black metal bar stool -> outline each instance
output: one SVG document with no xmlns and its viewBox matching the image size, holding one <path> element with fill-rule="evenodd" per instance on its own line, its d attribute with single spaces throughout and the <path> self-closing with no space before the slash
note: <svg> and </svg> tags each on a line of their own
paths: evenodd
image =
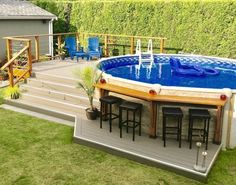
<svg viewBox="0 0 236 185">
<path fill-rule="evenodd" d="M 192 147 L 192 137 L 195 136 L 199 136 L 203 137 L 203 143 L 206 143 L 205 147 L 206 151 L 208 147 L 208 141 L 209 129 L 209 125 L 211 117 L 211 116 L 208 110 L 206 109 L 189 109 L 189 124 L 188 135 L 188 139 L 190 142 L 189 148 L 191 149 Z M 194 120 L 199 120 L 199 119 L 203 121 L 203 128 L 199 128 L 193 127 L 194 123 Z M 198 130 L 199 134 L 192 133 Z"/>
<path fill-rule="evenodd" d="M 120 138 L 122 138 L 122 129 L 124 125 L 126 127 L 126 131 L 128 134 L 129 128 L 132 128 L 133 132 L 133 142 L 135 139 L 135 129 L 138 125 L 139 127 L 139 136 L 141 136 L 141 120 L 142 108 L 142 104 L 138 103 L 131 102 L 127 101 L 121 103 L 119 107 L 119 113 L 120 117 L 119 120 L 120 134 Z M 122 118 L 123 110 L 126 110 L 126 118 L 123 122 Z M 129 118 L 129 112 L 132 112 L 133 114 L 132 119 Z M 136 113 L 139 113 L 139 119 L 137 122 L 136 119 Z"/>
<path fill-rule="evenodd" d="M 182 123 L 183 113 L 181 109 L 180 108 L 170 107 L 164 107 L 162 108 L 163 118 L 163 138 L 162 138 L 164 142 L 164 148 L 166 145 L 166 135 L 169 134 L 173 135 L 177 135 L 177 141 L 179 141 L 179 148 L 181 148 L 181 141 L 182 127 Z M 177 119 L 177 125 L 175 126 L 168 126 L 167 123 L 167 118 L 169 117 L 173 117 L 171 118 Z"/>
<path fill-rule="evenodd" d="M 112 112 L 112 105 L 121 103 L 122 99 L 114 96 L 104 96 L 99 99 L 101 104 L 100 105 L 100 128 L 102 128 L 102 121 L 105 120 L 109 120 L 110 133 L 111 131 L 112 133 L 112 120 L 119 118 L 119 115 Z M 102 109 L 106 111 L 103 113 Z M 107 108 L 108 106 L 109 108 L 109 109 Z"/>
</svg>

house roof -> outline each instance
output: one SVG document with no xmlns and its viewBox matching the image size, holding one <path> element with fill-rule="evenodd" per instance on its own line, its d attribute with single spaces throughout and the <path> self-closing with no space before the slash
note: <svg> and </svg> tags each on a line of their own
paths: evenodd
<svg viewBox="0 0 236 185">
<path fill-rule="evenodd" d="M 31 3 L 27 1 L 23 0 L 0 0 L 0 19 L 56 19 L 57 17 L 53 14 Z"/>
</svg>

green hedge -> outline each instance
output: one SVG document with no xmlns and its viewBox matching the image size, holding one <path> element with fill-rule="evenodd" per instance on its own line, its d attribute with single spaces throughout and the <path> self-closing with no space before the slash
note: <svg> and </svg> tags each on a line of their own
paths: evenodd
<svg viewBox="0 0 236 185">
<path fill-rule="evenodd" d="M 119 34 L 157 36 L 162 36 L 167 37 L 167 47 L 183 50 L 183 52 L 208 55 L 236 58 L 236 1 L 231 0 L 225 1 L 167 1 L 160 0 L 150 1 L 141 0 L 137 1 L 124 0 L 122 1 L 78 1 L 74 2 L 70 1 L 72 5 L 71 15 L 69 24 L 70 24 L 73 31 L 76 27 L 78 31 L 85 32 L 110 33 Z M 59 16 L 60 20 L 65 20 L 63 10 L 65 10 L 66 2 L 54 1 L 36 1 L 37 4 L 46 9 Z M 58 32 L 63 32 L 64 30 L 63 24 L 55 23 L 55 30 Z"/>
</svg>

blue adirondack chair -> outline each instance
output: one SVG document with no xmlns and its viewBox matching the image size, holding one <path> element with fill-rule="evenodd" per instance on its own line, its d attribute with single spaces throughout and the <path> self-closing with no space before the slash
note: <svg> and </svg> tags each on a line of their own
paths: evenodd
<svg viewBox="0 0 236 185">
<path fill-rule="evenodd" d="M 84 53 L 86 52 L 84 52 L 82 47 L 80 47 L 79 51 L 77 51 L 76 38 L 74 37 L 66 37 L 65 40 L 65 47 L 67 50 L 71 59 L 73 60 L 76 55 L 77 59 L 78 62 L 78 58 L 81 57 L 82 57 L 82 60 L 86 54 Z"/>
<path fill-rule="evenodd" d="M 100 46 L 99 45 L 99 38 L 97 37 L 90 37 L 89 39 L 88 37 L 88 42 L 87 55 L 87 59 L 89 59 L 89 60 L 94 57 L 99 58 L 101 58 L 102 50 Z"/>
</svg>

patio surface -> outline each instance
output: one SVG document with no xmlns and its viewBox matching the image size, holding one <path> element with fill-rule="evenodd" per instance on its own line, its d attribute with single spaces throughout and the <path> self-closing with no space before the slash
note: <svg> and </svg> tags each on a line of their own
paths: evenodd
<svg viewBox="0 0 236 185">
<path fill-rule="evenodd" d="M 209 148 L 207 151 L 208 155 L 207 156 L 206 165 L 207 169 L 206 173 L 201 173 L 193 170 L 193 166 L 196 160 L 196 150 L 197 152 L 195 145 L 190 151 L 188 142 L 183 140 L 181 148 L 178 148 L 178 142 L 173 139 L 167 139 L 167 146 L 163 148 L 163 142 L 161 138 L 153 139 L 149 138 L 148 135 L 143 134 L 140 137 L 136 132 L 135 142 L 132 141 L 132 133 L 131 129 L 129 134 L 126 133 L 125 128 L 123 131 L 123 136 L 121 139 L 119 136 L 119 132 L 118 125 L 113 124 L 113 132 L 111 133 L 109 132 L 108 123 L 104 122 L 103 125 L 103 129 L 100 129 L 99 124 L 99 120 L 91 121 L 81 118 L 77 118 L 77 121 L 75 125 L 74 136 L 74 140 L 79 143 L 98 148 L 110 153 L 131 159 L 142 163 L 167 169 L 194 179 L 204 181 L 208 175 L 209 172 L 220 150 L 221 146 L 209 143 Z M 199 163 L 202 164 L 202 156 L 200 155 Z M 201 153 L 204 149 L 204 146 L 201 150 Z"/>
<path fill-rule="evenodd" d="M 95 65 L 96 61 L 95 60 L 89 61 L 81 60 L 80 59 L 78 63 L 75 59 L 73 60 L 67 59 L 63 61 L 59 60 L 54 60 L 42 62 L 34 63 L 33 66 L 33 72 L 44 73 L 57 76 L 62 76 L 66 78 L 74 78 L 73 75 L 73 70 L 77 68 L 81 68 L 85 66 L 91 65 Z"/>
</svg>

